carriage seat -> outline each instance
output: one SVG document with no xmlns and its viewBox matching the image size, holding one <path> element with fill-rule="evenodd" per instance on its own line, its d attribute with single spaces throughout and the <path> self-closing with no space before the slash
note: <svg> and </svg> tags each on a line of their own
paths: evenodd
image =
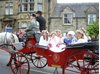
<svg viewBox="0 0 100 74">
<path fill-rule="evenodd" d="M 47 46 L 39 45 L 37 42 L 35 45 L 36 48 L 48 49 L 50 48 Z"/>
<path fill-rule="evenodd" d="M 15 50 L 20 50 L 24 47 L 25 43 L 23 42 L 17 42 L 19 43 L 15 43 L 11 44 L 15 47 Z"/>
<path fill-rule="evenodd" d="M 34 36 L 37 44 L 38 43 L 39 43 L 40 38 L 41 34 L 39 33 L 30 32 L 26 32 L 24 35 L 24 37 L 28 37 L 26 38 Z"/>
<path fill-rule="evenodd" d="M 89 42 L 76 44 L 71 44 L 67 45 L 66 49 L 74 49 L 81 48 L 90 49 L 94 49 L 99 47 L 99 42 L 97 41 L 92 41 L 94 42 Z"/>
</svg>

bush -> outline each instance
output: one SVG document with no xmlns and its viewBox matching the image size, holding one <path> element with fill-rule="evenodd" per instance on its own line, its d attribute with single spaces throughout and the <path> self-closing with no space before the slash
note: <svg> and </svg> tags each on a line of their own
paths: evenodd
<svg viewBox="0 0 100 74">
<path fill-rule="evenodd" d="M 89 25 L 87 28 L 87 32 L 89 36 L 93 39 L 97 39 L 99 34 L 99 23 L 98 22 L 94 22 L 90 24 Z"/>
</svg>

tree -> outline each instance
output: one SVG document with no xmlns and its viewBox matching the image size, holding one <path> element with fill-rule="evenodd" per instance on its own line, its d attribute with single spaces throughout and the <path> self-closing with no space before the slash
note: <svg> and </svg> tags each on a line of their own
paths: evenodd
<svg viewBox="0 0 100 74">
<path fill-rule="evenodd" d="M 97 39 L 99 34 L 99 23 L 98 22 L 94 22 L 90 24 L 89 25 L 87 28 L 87 32 L 89 36 L 93 39 Z"/>
</svg>

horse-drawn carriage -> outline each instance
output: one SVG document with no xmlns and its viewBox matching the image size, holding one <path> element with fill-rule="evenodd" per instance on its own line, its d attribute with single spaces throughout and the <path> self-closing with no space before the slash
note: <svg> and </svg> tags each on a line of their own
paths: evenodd
<svg viewBox="0 0 100 74">
<path fill-rule="evenodd" d="M 34 36 L 30 37 L 26 37 L 26 41 L 24 43 L 18 44 L 11 44 L 12 48 L 14 48 L 14 50 L 12 51 L 7 50 L 4 48 L 2 47 L 5 45 L 10 45 L 8 44 L 4 44 L 0 45 L 0 49 L 4 50 L 11 54 L 11 58 L 10 59 L 9 64 L 13 73 L 14 74 L 29 74 L 30 68 L 30 62 L 33 63 L 34 66 L 38 68 L 42 68 L 46 66 L 47 65 L 51 67 L 55 67 L 55 69 L 54 74 L 58 74 L 57 68 L 62 68 L 62 74 L 65 74 L 65 70 L 71 72 L 71 74 L 99 74 L 99 57 L 95 52 L 94 54 L 93 49 L 94 51 L 96 46 L 98 49 L 98 43 L 96 42 L 92 42 L 77 44 L 71 45 L 67 45 L 65 49 L 64 47 L 64 51 L 58 52 L 54 52 L 49 49 L 49 47 L 41 46 L 37 44 Z M 23 47 L 18 48 L 21 44 Z M 72 68 L 69 68 L 70 67 Z"/>
</svg>

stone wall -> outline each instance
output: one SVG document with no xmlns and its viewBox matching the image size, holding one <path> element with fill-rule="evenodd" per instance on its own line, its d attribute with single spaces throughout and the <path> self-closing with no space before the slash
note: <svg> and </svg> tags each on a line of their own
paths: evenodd
<svg viewBox="0 0 100 74">
<path fill-rule="evenodd" d="M 15 16 L 18 15 L 19 11 L 19 6 L 18 8 L 19 2 L 18 0 L 14 0 L 13 3 L 13 12 Z"/>
<path fill-rule="evenodd" d="M 1 24 L 2 26 L 2 20 L 4 13 L 4 6 L 3 5 L 5 4 L 4 1 L 0 1 L 0 32 L 2 29 Z"/>
<path fill-rule="evenodd" d="M 75 17 L 73 20 L 72 25 L 65 25 L 64 26 L 63 21 L 61 17 L 57 18 L 56 16 L 56 18 L 52 18 L 51 20 L 50 31 L 53 31 L 57 29 L 61 30 L 63 33 L 71 30 L 76 31 L 74 30 L 79 29 L 83 27 L 86 28 L 87 24 L 86 19 L 84 18 L 78 18 L 78 22 L 77 22 Z"/>
</svg>

